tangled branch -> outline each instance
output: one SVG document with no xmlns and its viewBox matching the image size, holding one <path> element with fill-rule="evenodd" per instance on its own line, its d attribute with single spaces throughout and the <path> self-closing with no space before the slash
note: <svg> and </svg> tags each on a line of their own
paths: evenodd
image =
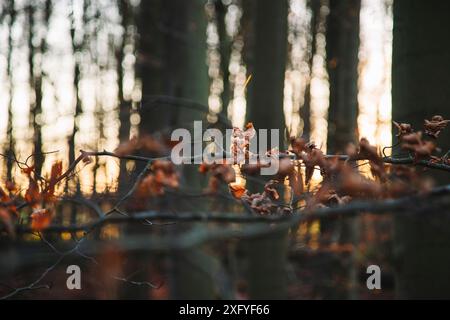
<svg viewBox="0 0 450 320">
<path fill-rule="evenodd" d="M 314 220 L 344 218 L 367 213 L 374 214 L 392 213 L 399 215 L 449 206 L 450 202 L 450 185 L 431 189 L 418 176 L 418 171 L 403 168 L 421 167 L 450 172 L 448 153 L 441 157 L 436 156 L 437 147 L 435 141 L 448 122 L 438 115 L 424 122 L 425 134 L 433 140 L 424 139 L 421 132 L 414 132 L 409 125 L 395 123 L 399 130 L 398 136 L 400 149 L 408 152 L 409 156 L 381 156 L 379 150 L 363 138 L 357 146 L 349 145 L 344 155 L 325 155 L 312 143 L 299 138 L 290 138 L 290 149 L 285 151 L 268 150 L 265 157 L 278 162 L 279 172 L 268 181 L 260 181 L 252 176 L 265 165 L 263 157 L 257 156 L 258 163 L 254 164 L 236 162 L 236 152 L 241 148 L 248 160 L 249 153 L 248 142 L 255 130 L 250 122 L 244 130 L 234 128 L 234 144 L 230 150 L 222 150 L 224 158 L 232 160 L 227 162 L 200 165 L 199 172 L 210 177 L 207 189 L 199 193 L 179 192 L 179 174 L 167 153 L 167 148 L 151 137 L 134 138 L 118 147 L 115 151 L 80 151 L 80 155 L 63 172 L 61 162 L 54 163 L 49 178 L 36 174 L 33 166 L 14 157 L 9 159 L 16 162 L 29 179 L 29 186 L 22 198 L 13 183 L 7 182 L 6 191 L 0 188 L 0 231 L 16 235 L 37 233 L 42 242 L 58 257 L 38 278 L 26 286 L 15 288 L 1 299 L 8 299 L 24 291 L 51 288 L 41 282 L 68 256 L 74 254 L 99 265 L 98 261 L 92 256 L 101 245 L 97 240 L 88 239 L 88 235 L 110 224 L 139 223 L 146 225 L 156 225 L 154 221 L 169 222 L 238 223 L 243 225 L 242 229 L 228 228 L 192 230 L 175 237 L 162 237 L 150 242 L 140 236 L 129 235 L 116 243 L 121 250 L 141 250 L 160 251 L 189 249 L 207 242 L 235 238 L 243 239 L 258 237 L 288 229 L 300 223 Z M 56 186 L 72 177 L 80 163 L 91 163 L 91 158 L 101 156 L 141 162 L 146 164 L 128 190 L 106 212 L 87 200 L 55 195 Z M 159 198 L 170 193 L 190 199 L 220 195 L 219 187 L 222 183 L 229 187 L 229 192 L 225 197 L 242 206 L 248 214 L 238 214 L 234 212 L 215 214 L 200 212 L 171 212 L 167 210 L 142 210 L 141 206 L 150 198 Z M 78 202 L 96 211 L 96 220 L 85 224 L 63 225 L 52 224 L 55 203 L 62 199 Z M 75 246 L 65 251 L 60 251 L 44 237 L 42 231 L 46 233 L 83 232 L 82 238 L 76 241 Z M 262 193 L 252 193 L 242 185 L 236 183 L 236 174 L 231 165 L 237 165 L 244 178 L 258 180 L 264 187 Z M 113 279 L 139 286 L 160 287 L 149 282 L 132 280 L 128 277 L 110 275 Z M 309 190 L 314 170 L 320 170 L 322 180 L 315 191 Z M 20 209 L 31 207 L 31 224 L 21 224 Z M 357 170 L 360 165 L 369 165 L 373 179 L 366 178 Z M 148 157 L 132 154 L 143 149 L 159 157 Z M 285 198 L 280 195 L 285 187 L 284 181 L 289 182 L 289 192 Z M 194 155 L 189 158 L 194 161 L 204 155 Z M 81 246 L 88 243 L 86 251 L 81 252 Z M 158 103 L 162 103 L 165 97 L 156 97 Z M 132 203 L 131 210 L 123 207 Z"/>
</svg>

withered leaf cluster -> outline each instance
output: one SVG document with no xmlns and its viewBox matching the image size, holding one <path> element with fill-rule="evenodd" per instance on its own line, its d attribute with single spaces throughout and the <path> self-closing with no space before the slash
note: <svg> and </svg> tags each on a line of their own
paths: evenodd
<svg viewBox="0 0 450 320">
<path fill-rule="evenodd" d="M 278 171 L 269 181 L 261 179 L 261 190 L 257 192 L 250 192 L 243 183 L 236 183 L 236 166 L 244 177 L 257 176 L 262 168 L 271 164 L 260 160 L 255 164 L 235 159 L 233 163 L 204 163 L 199 166 L 199 173 L 208 175 L 209 181 L 205 193 L 214 194 L 220 192 L 220 185 L 228 186 L 230 194 L 255 214 L 289 214 L 300 208 L 314 209 L 318 207 L 342 205 L 357 199 L 388 199 L 419 192 L 425 192 L 432 187 L 432 182 L 421 175 L 423 168 L 418 169 L 417 164 L 438 163 L 449 164 L 448 153 L 442 157 L 437 142 L 439 137 L 450 121 L 437 114 L 429 120 L 424 120 L 423 131 L 417 131 L 408 123 L 393 122 L 398 131 L 397 136 L 400 149 L 408 153 L 407 165 L 394 164 L 395 155 L 389 159 L 381 155 L 379 148 L 370 144 L 369 140 L 362 138 L 358 144 L 349 144 L 344 155 L 326 155 L 313 143 L 299 137 L 291 137 L 288 150 L 273 149 L 266 152 L 271 161 L 278 161 Z M 56 161 L 47 176 L 38 176 L 32 165 L 21 168 L 28 181 L 27 187 L 21 188 L 10 181 L 6 182 L 0 190 L 0 223 L 9 234 L 14 235 L 15 225 L 20 218 L 30 225 L 33 230 L 40 231 L 50 226 L 55 212 L 55 206 L 59 198 L 57 189 L 60 182 L 73 176 L 69 172 L 63 173 L 62 161 Z M 136 185 L 133 193 L 134 203 L 137 207 L 150 199 L 154 199 L 165 195 L 168 189 L 177 189 L 180 184 L 180 176 L 176 166 L 170 160 L 154 160 L 146 174 Z M 142 136 L 121 144 L 115 151 L 116 156 L 124 156 L 143 151 L 154 154 L 166 154 L 170 149 L 170 143 L 159 140 L 151 136 Z M 248 123 L 244 130 L 234 128 L 230 153 L 236 157 L 243 152 L 247 161 L 250 156 L 249 141 L 256 133 L 253 123 Z M 25 215 L 17 209 L 19 200 L 27 205 L 21 207 L 32 208 Z M 85 156 L 81 159 L 86 163 L 92 162 L 91 156 Z M 316 179 L 316 173 L 320 173 L 320 179 Z"/>
<path fill-rule="evenodd" d="M 260 214 L 266 214 L 279 212 L 278 208 L 287 208 L 292 212 L 295 200 L 303 199 L 306 207 L 311 208 L 326 206 L 342 205 L 356 199 L 382 199 L 393 198 L 417 192 L 425 192 L 432 187 L 432 182 L 427 178 L 422 178 L 414 163 L 420 160 L 435 162 L 449 161 L 434 154 L 439 150 L 435 141 L 425 139 L 421 131 L 415 132 L 410 124 L 394 122 L 398 130 L 397 135 L 401 149 L 409 152 L 412 158 L 412 166 L 405 166 L 386 163 L 378 148 L 370 144 L 368 140 L 364 138 L 360 139 L 358 145 L 349 144 L 346 150 L 346 157 L 340 156 L 326 155 L 313 143 L 299 137 L 291 137 L 290 142 L 290 148 L 286 151 L 278 151 L 278 155 L 294 154 L 295 158 L 294 162 L 288 157 L 278 157 L 279 172 L 264 188 L 264 192 L 251 194 L 243 185 L 230 185 L 230 191 L 233 196 L 247 202 L 253 211 Z M 431 120 L 425 120 L 424 127 L 425 135 L 435 140 L 447 125 L 449 121 L 440 116 L 433 116 Z M 241 165 L 241 172 L 245 175 L 255 175 L 263 165 L 259 163 L 251 165 L 247 164 Z M 283 199 L 278 190 L 283 190 L 292 195 L 283 206 L 273 201 Z M 322 178 L 315 182 L 314 190 L 310 192 L 311 183 L 315 170 L 319 171 Z M 287 180 L 288 184 L 283 183 Z"/>
</svg>

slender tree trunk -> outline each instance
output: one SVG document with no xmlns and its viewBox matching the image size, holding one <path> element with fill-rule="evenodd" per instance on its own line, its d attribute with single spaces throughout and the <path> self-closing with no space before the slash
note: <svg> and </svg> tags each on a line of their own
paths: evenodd
<svg viewBox="0 0 450 320">
<path fill-rule="evenodd" d="M 33 128 L 33 139 L 34 169 L 37 175 L 40 176 L 44 158 L 42 152 L 41 119 L 39 119 L 42 114 L 41 103 L 42 99 L 41 84 L 42 79 L 40 73 L 40 66 L 35 66 L 35 57 L 37 49 L 33 43 L 33 38 L 35 34 L 34 30 L 35 26 L 35 7 L 30 3 L 27 8 L 28 28 L 28 55 L 29 77 L 29 83 L 32 94 L 30 104 L 30 127 Z"/>
<path fill-rule="evenodd" d="M 30 87 L 35 97 L 30 106 L 32 125 L 34 131 L 33 146 L 35 172 L 40 177 L 45 157 L 42 151 L 42 122 L 44 121 L 42 112 L 43 84 L 43 77 L 44 77 L 42 69 L 43 65 L 42 61 L 46 53 L 46 32 L 44 34 L 40 40 L 40 44 L 38 48 L 35 48 L 32 41 L 35 34 L 34 26 L 35 22 L 34 13 L 35 15 L 35 9 L 31 3 L 28 8 L 28 20 L 29 32 L 28 36 L 29 56 L 28 58 L 29 62 Z M 45 32 L 47 31 L 52 8 L 51 1 L 48 0 L 45 2 L 44 15 Z M 41 56 L 39 65 L 36 65 L 35 61 L 36 49 L 38 49 Z"/>
<path fill-rule="evenodd" d="M 303 123 L 302 136 L 307 140 L 309 140 L 311 132 L 311 99 L 312 95 L 311 90 L 311 83 L 313 75 L 313 67 L 314 57 L 316 53 L 317 39 L 317 34 L 319 31 L 319 27 L 321 16 L 320 17 L 321 0 L 308 0 L 308 6 L 311 12 L 310 30 L 311 36 L 310 49 L 308 62 L 309 72 L 309 77 L 308 82 L 305 89 L 304 104 L 300 109 L 300 117 Z"/>
<path fill-rule="evenodd" d="M 40 175 L 45 158 L 42 152 L 42 146 L 43 142 L 42 135 L 42 126 L 44 121 L 43 114 L 42 102 L 43 98 L 43 84 L 45 76 L 43 69 L 43 61 L 45 56 L 47 52 L 47 41 L 46 39 L 49 28 L 49 24 L 52 11 L 52 0 L 46 0 L 44 7 L 44 18 L 45 31 L 41 39 L 39 49 L 41 57 L 38 74 L 36 75 L 35 84 L 36 110 L 35 125 L 37 132 L 35 132 L 35 150 L 39 149 L 41 154 L 36 159 L 36 165 L 37 171 Z M 40 117 L 40 121 L 37 121 L 36 117 Z"/>
<path fill-rule="evenodd" d="M 82 104 L 81 100 L 79 96 L 79 86 L 81 78 L 80 62 L 77 57 L 82 49 L 82 45 L 78 44 L 76 39 L 75 18 L 73 9 L 72 8 L 71 19 L 71 27 L 70 32 L 72 43 L 72 49 L 75 61 L 74 62 L 74 75 L 73 80 L 75 103 L 75 110 L 73 120 L 73 128 L 72 133 L 69 138 L 69 163 L 75 162 L 76 154 L 76 137 L 79 130 L 77 124 L 77 120 L 80 116 L 82 112 Z M 86 15 L 87 0 L 83 1 L 83 15 Z M 77 181 L 77 190 L 79 184 Z"/>
<path fill-rule="evenodd" d="M 93 22 L 94 26 L 94 30 L 93 34 L 84 34 L 83 41 L 81 48 L 84 48 L 90 45 L 94 48 L 90 52 L 93 65 L 96 66 L 95 79 L 96 77 L 95 86 L 95 123 L 98 137 L 97 148 L 99 149 L 103 148 L 102 144 L 105 140 L 104 117 L 105 116 L 103 100 L 101 96 L 103 83 L 102 80 L 102 74 L 104 67 L 100 65 L 100 56 L 98 34 L 101 30 L 101 19 L 97 18 L 101 16 L 101 6 L 94 2 L 89 4 L 85 2 L 85 8 L 83 16 L 84 25 L 85 23 L 86 25 L 89 19 L 86 13 L 88 6 L 95 8 L 95 18 Z M 105 169 L 105 163 L 100 162 L 101 157 L 95 157 L 93 169 L 92 168 L 93 178 L 93 195 L 97 195 L 98 179 L 98 174 L 101 168 Z M 106 64 L 110 61 L 110 56 L 108 56 Z M 113 47 L 110 41 L 110 47 Z M 90 39 L 88 44 L 87 38 Z"/>
<path fill-rule="evenodd" d="M 226 118 L 228 115 L 228 107 L 230 96 L 230 85 L 229 78 L 230 74 L 229 69 L 230 58 L 231 48 L 231 42 L 227 34 L 226 27 L 226 23 L 225 19 L 227 11 L 227 7 L 224 5 L 222 0 L 215 0 L 215 7 L 216 17 L 219 39 L 220 66 L 223 83 L 223 90 L 221 94 L 222 108 L 221 112 Z"/>
<path fill-rule="evenodd" d="M 12 168 L 14 163 L 11 158 L 14 154 L 14 149 L 13 122 L 13 104 L 12 106 L 14 90 L 13 65 L 12 61 L 13 53 L 13 46 L 12 29 L 14 25 L 17 13 L 15 7 L 15 0 L 10 0 L 8 5 L 9 17 L 8 49 L 7 60 L 7 75 L 9 83 L 9 90 L 8 111 L 7 134 L 7 138 L 8 142 L 6 150 L 6 154 L 8 155 L 6 162 L 7 180 L 12 182 Z"/>
<path fill-rule="evenodd" d="M 361 0 L 349 0 L 345 1 L 335 0 L 329 0 L 329 7 L 330 11 L 327 20 L 326 44 L 327 66 L 329 78 L 330 90 L 330 94 L 328 116 L 328 126 L 327 153 L 343 152 L 348 142 L 354 142 L 357 131 L 357 120 L 358 108 L 357 91 L 358 69 L 359 33 L 359 17 Z"/>
<path fill-rule="evenodd" d="M 28 26 L 28 63 L 29 71 L 28 69 L 29 77 L 29 81 L 30 91 L 34 93 L 35 84 L 34 75 L 34 58 L 35 48 L 33 44 L 33 40 L 34 16 L 34 9 L 30 3 L 26 10 Z M 36 128 L 34 127 L 35 121 L 35 97 L 31 95 L 30 100 L 30 126 L 35 132 Z M 33 149 L 34 147 L 34 143 L 35 139 L 33 139 Z M 33 150 L 33 153 L 37 151 Z"/>
<path fill-rule="evenodd" d="M 84 38 L 81 44 L 76 41 L 76 28 L 74 9 L 72 6 L 71 19 L 71 26 L 70 33 L 72 45 L 72 49 L 74 60 L 74 70 L 73 83 L 75 102 L 75 110 L 73 118 L 73 126 L 72 133 L 69 137 L 68 143 L 69 145 L 69 163 L 74 163 L 76 156 L 76 140 L 79 130 L 77 122 L 82 112 L 82 103 L 79 94 L 79 90 L 81 78 L 81 64 L 78 57 L 82 50 L 84 43 Z M 76 224 L 77 214 L 77 205 L 72 204 L 70 208 L 70 215 L 71 223 Z M 83 23 L 86 24 L 86 15 L 88 4 L 88 0 L 84 0 L 83 5 Z M 77 195 L 81 192 L 80 188 L 80 184 L 78 180 L 76 180 L 75 191 Z M 69 192 L 69 179 L 65 186 L 65 192 Z M 95 189 L 95 182 L 94 187 Z"/>
<path fill-rule="evenodd" d="M 450 42 L 443 40 L 448 38 L 450 1 L 419 1 L 395 0 L 394 6 L 393 62 L 392 69 L 392 87 L 393 117 L 394 121 L 411 123 L 416 130 L 420 130 L 424 121 L 437 113 L 449 119 L 450 92 L 448 89 L 450 85 Z M 450 257 L 446 254 L 450 249 L 450 222 L 448 208 L 443 208 L 440 213 L 420 212 L 418 216 L 395 218 L 395 251 L 397 259 L 396 278 L 396 290 L 399 298 L 450 298 Z M 450 149 L 450 135 L 447 131 L 439 137 L 438 142 L 444 153 Z M 435 174 L 439 183 L 448 183 L 450 174 Z"/>
<path fill-rule="evenodd" d="M 256 1 L 252 0 L 242 0 L 242 16 L 240 24 L 240 33 L 243 40 L 243 61 L 246 66 L 248 76 L 249 75 L 253 74 L 254 56 L 253 52 L 254 46 L 255 36 L 254 29 L 255 27 L 254 22 L 254 18 Z M 245 98 L 247 98 L 247 105 L 251 105 L 251 96 L 249 95 Z"/>
<path fill-rule="evenodd" d="M 119 122 L 120 120 L 119 131 L 119 141 L 122 143 L 129 139 L 130 131 L 131 102 L 125 99 L 123 89 L 124 71 L 123 64 L 128 35 L 128 29 L 130 22 L 130 10 L 128 0 L 118 0 L 119 10 L 121 12 L 122 18 L 121 24 L 123 31 L 122 42 L 116 53 L 116 67 L 118 86 L 118 88 Z M 125 181 L 127 176 L 126 161 L 122 160 L 120 162 L 119 187 L 119 191 L 123 191 L 126 184 Z"/>
<path fill-rule="evenodd" d="M 277 141 L 282 150 L 285 125 L 285 120 L 283 111 L 285 68 L 287 53 L 287 27 L 288 1 L 282 0 L 278 1 L 260 0 L 251 4 L 247 3 L 247 8 L 252 10 L 250 14 L 254 25 L 248 28 L 253 34 L 246 37 L 254 42 L 246 44 L 248 52 L 255 53 L 246 61 L 251 64 L 250 69 L 253 77 L 248 89 L 249 94 L 247 119 L 255 125 L 256 129 L 279 129 L 281 141 Z M 262 238 L 257 238 L 244 242 L 244 248 L 247 254 L 248 262 L 247 276 L 249 287 L 250 298 L 261 299 L 278 299 L 285 298 L 287 294 L 287 276 L 286 272 L 287 254 L 287 232 L 281 232 Z"/>
</svg>

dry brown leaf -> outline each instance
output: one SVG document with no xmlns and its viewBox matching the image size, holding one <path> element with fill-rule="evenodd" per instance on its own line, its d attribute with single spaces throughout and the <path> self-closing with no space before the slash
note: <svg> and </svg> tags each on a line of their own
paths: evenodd
<svg viewBox="0 0 450 320">
<path fill-rule="evenodd" d="M 434 115 L 431 120 L 427 120 L 427 119 L 424 120 L 424 124 L 425 134 L 437 139 L 440 133 L 447 125 L 450 121 L 450 120 L 445 120 L 442 116 L 438 115 Z"/>
</svg>

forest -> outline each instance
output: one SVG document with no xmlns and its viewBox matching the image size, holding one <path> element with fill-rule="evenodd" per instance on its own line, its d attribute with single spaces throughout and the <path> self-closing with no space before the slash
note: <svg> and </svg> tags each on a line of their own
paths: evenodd
<svg viewBox="0 0 450 320">
<path fill-rule="evenodd" d="M 339 300 L 450 299 L 450 257 L 450 163 L 450 42 L 446 41 L 450 27 L 450 1 L 439 0 L 0 0 L 0 300 L 98 299 L 103 300 Z M 262 306 L 240 311 L 270 312 Z M 213 308 L 193 309 L 211 316 Z"/>
</svg>

